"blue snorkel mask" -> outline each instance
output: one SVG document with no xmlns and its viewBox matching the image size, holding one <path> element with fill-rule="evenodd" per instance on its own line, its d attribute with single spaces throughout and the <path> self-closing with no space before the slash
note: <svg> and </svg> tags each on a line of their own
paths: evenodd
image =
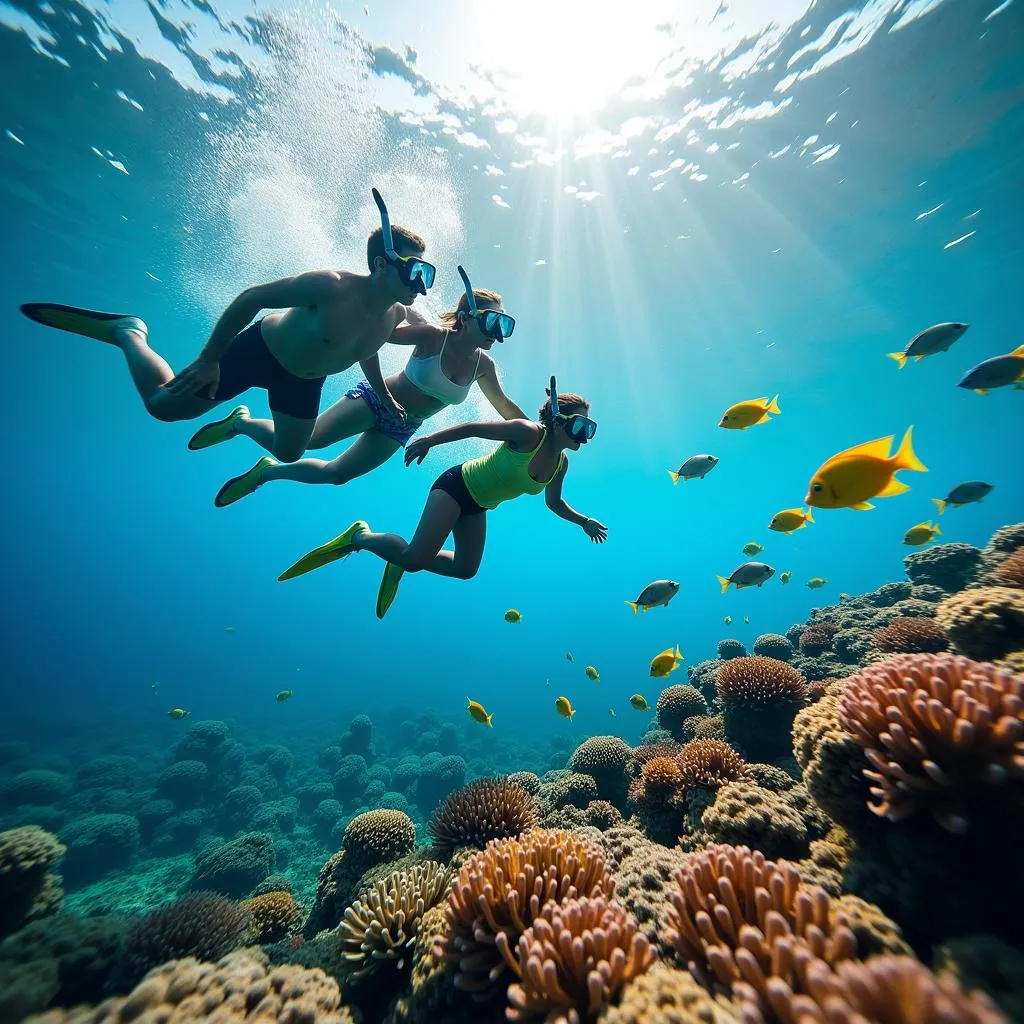
<svg viewBox="0 0 1024 1024">
<path fill-rule="evenodd" d="M 559 409 L 556 379 L 552 375 L 548 392 L 550 399 L 552 428 L 555 420 L 560 421 L 569 437 L 581 445 L 586 443 L 596 435 L 597 425 L 596 421 L 581 414 L 562 414 Z"/>
<path fill-rule="evenodd" d="M 380 213 L 383 243 L 387 260 L 395 267 L 401 282 L 423 296 L 435 281 L 436 269 L 433 265 L 419 257 L 413 256 L 403 257 L 398 255 L 394 248 L 390 220 L 386 205 L 377 189 L 371 188 L 372 195 Z"/>
<path fill-rule="evenodd" d="M 459 265 L 457 269 L 464 283 L 468 314 L 478 320 L 482 332 L 495 341 L 502 342 L 513 334 L 515 324 L 515 318 L 504 312 L 492 310 L 478 310 L 475 297 L 469 277 L 463 267 Z"/>
</svg>

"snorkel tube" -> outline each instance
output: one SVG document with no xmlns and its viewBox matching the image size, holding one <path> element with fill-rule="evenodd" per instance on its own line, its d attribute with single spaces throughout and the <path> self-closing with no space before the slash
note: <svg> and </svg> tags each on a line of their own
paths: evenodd
<svg viewBox="0 0 1024 1024">
<path fill-rule="evenodd" d="M 464 284 L 468 311 L 471 316 L 477 316 L 478 310 L 470 278 L 461 264 L 457 268 L 459 274 Z"/>
<path fill-rule="evenodd" d="M 371 192 L 380 214 L 382 238 L 386 258 L 398 270 L 400 278 L 418 294 L 425 295 L 429 286 L 433 283 L 435 270 L 432 264 L 418 258 L 400 257 L 394 247 L 390 220 L 386 205 L 378 190 L 374 187 Z"/>
<path fill-rule="evenodd" d="M 382 234 L 385 252 L 389 259 L 394 260 L 398 258 L 393 246 L 393 240 L 389 215 L 385 202 L 377 189 L 374 186 L 371 190 L 372 196 L 378 208 L 380 214 Z"/>
</svg>

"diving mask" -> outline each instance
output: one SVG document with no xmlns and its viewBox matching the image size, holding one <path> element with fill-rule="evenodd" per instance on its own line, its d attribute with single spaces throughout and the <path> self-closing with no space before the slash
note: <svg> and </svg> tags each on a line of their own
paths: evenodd
<svg viewBox="0 0 1024 1024">
<path fill-rule="evenodd" d="M 423 296 L 435 281 L 436 267 L 418 256 L 399 256 L 394 248 L 390 220 L 387 208 L 377 188 L 372 188 L 371 192 L 380 213 L 383 242 L 386 259 L 395 267 L 401 282 Z"/>
<path fill-rule="evenodd" d="M 464 283 L 468 314 L 478 320 L 482 332 L 487 336 L 496 341 L 501 342 L 512 335 L 515 325 L 515 318 L 504 312 L 493 310 L 478 310 L 476 300 L 470 280 L 464 268 L 460 265 L 457 269 Z"/>
<path fill-rule="evenodd" d="M 556 379 L 553 375 L 550 380 L 549 396 L 551 401 L 551 414 L 552 422 L 556 420 L 560 421 L 569 437 L 574 441 L 580 444 L 585 444 L 596 435 L 597 423 L 594 419 L 578 413 L 574 414 L 565 414 L 560 412 L 558 403 Z"/>
</svg>

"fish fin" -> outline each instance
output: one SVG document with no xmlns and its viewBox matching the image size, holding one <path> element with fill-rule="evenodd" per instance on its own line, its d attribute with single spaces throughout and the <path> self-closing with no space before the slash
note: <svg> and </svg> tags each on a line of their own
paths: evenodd
<svg viewBox="0 0 1024 1024">
<path fill-rule="evenodd" d="M 812 508 L 808 507 L 804 519 L 804 524 L 809 523 L 814 523 L 812 512 Z"/>
<path fill-rule="evenodd" d="M 854 446 L 841 452 L 829 459 L 825 466 L 830 465 L 844 458 L 855 455 L 884 459 L 888 459 L 890 450 L 894 435 L 877 439 Z"/>
<path fill-rule="evenodd" d="M 776 394 L 767 405 L 765 411 L 768 413 L 780 414 L 780 409 L 778 405 L 778 394 Z"/>
<path fill-rule="evenodd" d="M 887 353 L 887 356 L 897 362 L 900 369 L 904 368 L 908 360 L 907 355 L 903 352 L 895 352 L 893 353 Z"/>
<path fill-rule="evenodd" d="M 678 472 L 669 470 L 668 473 L 672 479 L 673 485 L 677 485 L 681 476 Z"/>
<path fill-rule="evenodd" d="M 1013 350 L 1010 354 L 1014 356 L 1020 356 L 1024 357 L 1024 343 Z"/>
<path fill-rule="evenodd" d="M 637 602 L 627 600 L 624 602 L 632 608 L 635 616 L 638 614 L 639 606 Z"/>
<path fill-rule="evenodd" d="M 926 472 L 927 468 L 918 458 L 912 449 L 912 425 L 907 430 L 893 459 L 893 463 L 896 468 L 900 468 L 917 471 Z"/>
<path fill-rule="evenodd" d="M 905 484 L 893 477 L 883 490 L 877 493 L 876 497 L 889 497 L 904 493 L 910 489 L 909 485 Z"/>
<path fill-rule="evenodd" d="M 730 584 L 730 580 L 726 578 L 719 576 L 715 576 L 721 586 L 721 593 L 725 594 Z"/>
<path fill-rule="evenodd" d="M 874 508 L 874 506 L 867 502 L 861 502 L 850 507 L 856 510 L 863 511 L 870 510 Z"/>
<path fill-rule="evenodd" d="M 975 388 L 975 393 L 979 395 L 986 395 L 989 393 L 988 389 L 980 388 Z"/>
<path fill-rule="evenodd" d="M 489 728 L 493 728 L 492 719 L 494 714 L 490 714 L 486 716 L 486 722 Z"/>
<path fill-rule="evenodd" d="M 915 362 L 919 362 L 924 358 L 926 358 L 922 355 L 918 355 L 914 357 L 915 361 Z"/>
<path fill-rule="evenodd" d="M 942 535 L 942 532 L 937 522 L 930 524 L 934 535 Z"/>
<path fill-rule="evenodd" d="M 942 516 L 948 503 L 943 499 L 938 499 L 934 498 L 930 500 L 936 505 L 938 511 L 938 515 Z"/>
<path fill-rule="evenodd" d="M 675 646 L 674 658 L 677 660 L 684 660 L 684 657 L 681 652 L 678 643 Z"/>
</svg>

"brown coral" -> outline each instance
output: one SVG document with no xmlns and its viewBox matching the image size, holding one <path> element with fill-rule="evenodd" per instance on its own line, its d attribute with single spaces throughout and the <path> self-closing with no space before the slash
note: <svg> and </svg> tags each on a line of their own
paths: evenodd
<svg viewBox="0 0 1024 1024">
<path fill-rule="evenodd" d="M 459 966 L 454 985 L 484 1001 L 493 995 L 508 967 L 496 947 L 496 935 L 503 934 L 511 947 L 531 924 L 545 903 L 570 898 L 612 896 L 613 888 L 602 850 L 580 834 L 559 830 L 534 830 L 516 838 L 491 841 L 483 851 L 471 857 L 462 867 L 449 895 L 446 910 L 447 935 L 434 946 L 435 956 Z"/>
<path fill-rule="evenodd" d="M 713 996 L 697 983 L 688 972 L 658 963 L 647 972 L 626 985 L 621 992 L 619 1006 L 609 1009 L 600 1017 L 601 1024 L 740 1024 L 738 1009 L 721 997 Z"/>
<path fill-rule="evenodd" d="M 262 1024 L 354 1024 L 348 1009 L 341 1007 L 338 984 L 320 970 L 287 965 L 267 969 L 244 952 L 227 955 L 215 965 L 190 958 L 171 961 L 152 971 L 128 996 L 109 999 L 96 1008 L 82 1007 L 70 1011 L 55 1010 L 30 1019 L 37 1024 L 121 1024 L 172 1021 L 176 1024 L 239 1024 L 258 1021 Z"/>
<path fill-rule="evenodd" d="M 656 758 L 674 758 L 682 747 L 675 743 L 645 743 L 633 749 L 627 762 L 627 774 L 631 777 L 638 776 L 645 764 Z"/>
<path fill-rule="evenodd" d="M 412 819 L 404 811 L 389 809 L 376 809 L 356 816 L 346 826 L 341 847 L 347 857 L 347 869 L 357 875 L 376 864 L 394 860 L 411 852 L 415 844 L 416 832 Z"/>
<path fill-rule="evenodd" d="M 961 592 L 947 598 L 936 607 L 936 619 L 961 654 L 981 660 L 994 660 L 1020 648 L 1024 642 L 1024 591 L 1008 587 L 991 586 Z"/>
<path fill-rule="evenodd" d="M 37 826 L 30 825 L 0 832 L 0 939 L 29 921 L 58 912 L 64 897 L 60 877 L 49 871 L 65 853 L 65 847 L 50 833 Z"/>
<path fill-rule="evenodd" d="M 832 646 L 833 639 L 840 630 L 839 624 L 828 622 L 819 622 L 809 625 L 801 634 L 799 640 L 799 646 L 802 653 L 809 657 L 815 657 L 823 653 Z"/>
<path fill-rule="evenodd" d="M 898 822 L 920 809 L 927 808 L 938 823 L 951 832 L 964 832 L 969 825 L 968 806 L 988 787 L 1024 782 L 1024 680 L 991 666 L 953 655 L 901 655 L 870 666 L 848 680 L 837 705 L 842 729 L 862 747 L 871 767 L 862 769 L 871 786 L 873 813 Z"/>
<path fill-rule="evenodd" d="M 449 795 L 443 804 L 436 809 L 428 827 L 434 845 L 445 858 L 459 846 L 484 847 L 490 840 L 516 836 L 536 825 L 536 812 L 533 800 L 526 790 L 504 778 L 476 780 Z"/>
<path fill-rule="evenodd" d="M 239 906 L 250 914 L 250 935 L 253 941 L 260 944 L 276 942 L 288 935 L 298 923 L 302 913 L 301 908 L 291 893 L 284 891 L 274 891 L 264 893 L 241 902 Z"/>
<path fill-rule="evenodd" d="M 1005 586 L 1015 588 L 1024 588 L 1024 546 L 1018 548 L 999 564 L 991 574 L 998 583 Z"/>
<path fill-rule="evenodd" d="M 712 804 L 703 813 L 701 821 L 704 830 L 716 841 L 721 843 L 750 845 L 770 857 L 787 857 L 798 858 L 807 852 L 809 841 L 806 823 L 788 798 L 789 793 L 776 793 L 748 782 L 732 782 L 719 789 Z"/>
<path fill-rule="evenodd" d="M 597 785 L 599 797 L 606 799 L 615 799 L 624 792 L 626 784 L 625 771 L 631 748 L 621 739 L 615 736 L 593 736 L 586 740 L 576 748 L 569 761 L 567 767 L 575 772 L 593 777 Z"/>
<path fill-rule="evenodd" d="M 801 673 L 790 665 L 769 657 L 755 655 L 736 659 L 723 663 L 718 669 L 715 677 L 718 699 L 728 708 L 753 709 L 781 705 L 801 706 L 807 698 L 807 684 Z"/>
<path fill-rule="evenodd" d="M 631 789 L 630 795 L 634 802 L 652 805 L 658 805 L 669 799 L 679 790 L 683 783 L 683 774 L 676 759 L 667 757 L 657 757 L 646 763 L 641 770 L 639 778 Z"/>
<path fill-rule="evenodd" d="M 913 616 L 902 616 L 894 619 L 888 624 L 874 630 L 872 638 L 873 645 L 878 651 L 901 653 L 938 653 L 948 650 L 949 641 L 941 627 L 932 618 Z"/>
<path fill-rule="evenodd" d="M 744 760 L 728 743 L 718 739 L 695 739 L 685 745 L 677 756 L 682 776 L 682 781 L 687 786 L 702 786 L 707 788 L 716 789 L 727 783 L 746 777 L 746 766 Z"/>
<path fill-rule="evenodd" d="M 658 721 L 662 728 L 668 730 L 677 741 L 683 738 L 682 728 L 683 723 L 687 718 L 708 713 L 707 702 L 699 690 L 688 684 L 673 684 L 662 690 L 657 700 L 656 709 Z"/>
<path fill-rule="evenodd" d="M 762 1008 L 772 1004 L 769 995 L 780 983 L 801 985 L 794 963 L 809 956 L 833 965 L 856 955 L 856 942 L 841 914 L 830 918 L 830 898 L 821 888 L 802 886 L 799 871 L 787 861 L 774 862 L 744 846 L 709 845 L 705 851 L 688 855 L 676 877 L 669 914 L 669 938 L 679 958 L 709 990 L 716 985 L 737 995 L 742 990 L 746 1001 Z"/>
<path fill-rule="evenodd" d="M 564 899 L 560 904 L 548 903 L 521 936 L 514 957 L 506 933 L 496 935 L 496 943 L 506 962 L 521 980 L 509 986 L 507 1018 L 512 1021 L 523 1021 L 544 1013 L 549 1024 L 577 1024 L 597 1016 L 612 1003 L 622 985 L 647 971 L 658 955 L 643 934 L 638 931 L 633 916 L 616 903 L 599 898 Z"/>
<path fill-rule="evenodd" d="M 437 862 L 426 862 L 391 874 L 388 878 L 379 880 L 352 905 L 347 908 L 338 929 L 338 936 L 344 957 L 355 977 L 366 975 L 390 960 L 401 967 L 415 939 L 418 925 L 426 912 L 441 901 L 447 890 L 450 879 L 449 870 Z"/>
</svg>

